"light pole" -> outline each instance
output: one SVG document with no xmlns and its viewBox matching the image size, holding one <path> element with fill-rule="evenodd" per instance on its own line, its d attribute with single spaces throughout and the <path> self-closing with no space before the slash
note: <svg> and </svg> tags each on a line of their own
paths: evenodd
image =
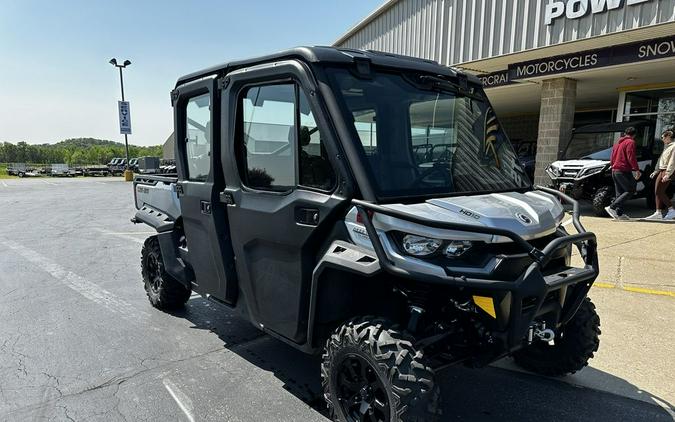
<svg viewBox="0 0 675 422">
<path fill-rule="evenodd" d="M 119 69 L 120 82 L 122 102 L 126 101 L 125 100 L 124 92 L 123 75 L 123 69 L 132 63 L 129 60 L 125 60 L 122 64 L 118 64 L 116 58 L 113 58 L 108 62 Z M 133 177 L 133 175 L 128 175 L 129 170 L 129 163 L 130 159 L 129 154 L 129 148 L 127 134 L 124 134 L 125 144 L 126 159 L 125 172 L 125 179 L 130 181 Z"/>
</svg>

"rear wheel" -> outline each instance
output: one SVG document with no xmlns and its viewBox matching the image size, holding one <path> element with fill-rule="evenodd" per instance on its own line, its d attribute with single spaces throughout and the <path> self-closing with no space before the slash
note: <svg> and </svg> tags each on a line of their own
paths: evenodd
<svg viewBox="0 0 675 422">
<path fill-rule="evenodd" d="M 145 242 L 142 248 L 141 257 L 141 267 L 145 290 L 151 304 L 156 308 L 164 310 L 180 308 L 187 302 L 191 294 L 191 290 L 187 288 L 168 274 L 165 270 L 158 240 L 156 236 L 150 236 Z"/>
<path fill-rule="evenodd" d="M 600 325 L 600 320 L 594 305 L 589 298 L 585 298 L 576 314 L 556 335 L 553 344 L 539 341 L 516 352 L 513 356 L 516 364 L 529 371 L 548 376 L 561 376 L 573 373 L 585 367 L 598 349 L 599 345 Z"/>
<path fill-rule="evenodd" d="M 371 421 L 375 422 L 406 421 L 433 421 L 438 419 L 439 388 L 434 384 L 434 372 L 426 363 L 423 353 L 414 349 L 412 339 L 387 320 L 368 317 L 350 321 L 341 326 L 330 338 L 327 343 L 321 369 L 322 382 L 325 398 L 334 421 L 347 422 Z"/>
<path fill-rule="evenodd" d="M 613 200 L 614 194 L 613 189 L 609 186 L 605 186 L 598 189 L 594 195 L 592 201 L 593 205 L 593 209 L 596 216 L 603 217 L 608 217 L 606 210 L 605 212 L 605 207 L 609 206 Z"/>
</svg>

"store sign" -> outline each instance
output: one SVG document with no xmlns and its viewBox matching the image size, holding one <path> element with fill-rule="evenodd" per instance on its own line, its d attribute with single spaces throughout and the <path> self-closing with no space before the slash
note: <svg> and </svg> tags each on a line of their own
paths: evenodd
<svg viewBox="0 0 675 422">
<path fill-rule="evenodd" d="M 509 71 L 507 70 L 486 74 L 479 76 L 483 86 L 487 88 L 495 87 L 510 84 Z"/>
<path fill-rule="evenodd" d="M 625 6 L 631 6 L 648 2 L 654 0 L 568 0 L 567 2 L 561 1 L 557 1 L 549 2 L 545 8 L 544 20 L 546 25 L 551 25 L 555 19 L 565 16 L 566 18 L 571 20 L 581 18 L 589 14 L 597 14 L 622 8 Z"/>
<path fill-rule="evenodd" d="M 479 76 L 484 86 L 488 88 L 506 85 L 521 80 L 603 67 L 660 59 L 670 57 L 675 57 L 675 36 L 668 37 L 621 45 L 571 54 L 552 57 L 509 65 L 508 70 L 491 73 Z"/>
<path fill-rule="evenodd" d="M 130 106 L 128 101 L 118 101 L 118 109 L 120 128 L 120 134 L 131 134 Z"/>
</svg>

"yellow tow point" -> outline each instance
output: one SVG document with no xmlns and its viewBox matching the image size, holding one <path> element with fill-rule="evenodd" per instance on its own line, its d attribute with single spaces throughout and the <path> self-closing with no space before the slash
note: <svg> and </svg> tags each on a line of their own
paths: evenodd
<svg viewBox="0 0 675 422">
<path fill-rule="evenodd" d="M 474 295 L 473 298 L 474 303 L 492 317 L 496 319 L 496 315 L 493 298 L 489 297 L 479 296 Z"/>
</svg>

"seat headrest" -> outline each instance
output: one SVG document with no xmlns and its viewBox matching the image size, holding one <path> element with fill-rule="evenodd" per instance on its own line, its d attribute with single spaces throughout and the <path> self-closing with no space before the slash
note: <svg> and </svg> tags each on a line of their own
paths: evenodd
<svg viewBox="0 0 675 422">
<path fill-rule="evenodd" d="M 311 137 L 309 129 L 307 126 L 300 126 L 298 137 L 298 140 L 301 147 L 308 145 L 310 143 Z M 294 138 L 295 132 L 295 126 L 289 126 L 288 139 L 290 143 L 294 142 L 295 136 Z"/>
</svg>

